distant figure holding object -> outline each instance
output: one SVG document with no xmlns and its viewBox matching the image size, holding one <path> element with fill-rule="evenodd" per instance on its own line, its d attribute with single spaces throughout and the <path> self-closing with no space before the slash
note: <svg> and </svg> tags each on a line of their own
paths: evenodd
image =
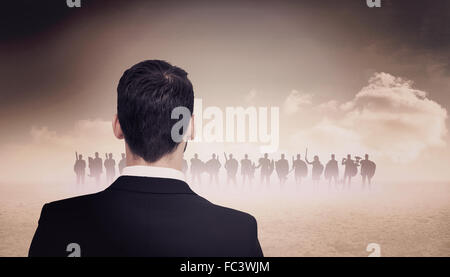
<svg viewBox="0 0 450 277">
<path fill-rule="evenodd" d="M 126 154 L 124 153 L 121 154 L 122 159 L 120 161 L 118 166 L 119 170 L 119 173 L 122 174 L 123 170 L 126 166 Z"/>
<path fill-rule="evenodd" d="M 229 154 L 229 158 L 227 160 L 227 157 L 225 153 L 224 152 L 225 160 L 226 160 L 225 164 L 225 168 L 227 172 L 227 184 L 231 183 L 230 182 L 230 181 L 234 183 L 236 186 L 236 177 L 238 166 L 238 161 L 235 159 L 234 159 L 232 154 Z"/>
<path fill-rule="evenodd" d="M 252 184 L 255 174 L 256 168 L 257 168 L 254 162 L 251 163 L 251 164 L 249 176 L 249 183 Z"/>
<path fill-rule="evenodd" d="M 90 177 L 94 177 L 95 172 L 94 159 L 95 158 L 89 157 L 88 158 L 88 164 L 89 172 L 88 176 Z"/>
<path fill-rule="evenodd" d="M 116 164 L 114 159 L 113 158 L 113 154 L 111 153 L 108 154 L 110 155 L 105 154 L 106 160 L 105 158 L 104 164 L 106 172 L 106 178 L 107 184 L 111 184 L 114 179 L 115 175 L 115 168 Z"/>
<path fill-rule="evenodd" d="M 244 157 L 245 158 L 241 160 L 241 168 L 242 184 L 244 184 L 246 180 L 250 183 L 250 176 L 252 169 L 252 163 L 250 159 L 248 159 L 248 154 L 245 154 Z"/>
<path fill-rule="evenodd" d="M 370 191 L 371 188 L 371 180 L 373 177 L 375 173 L 376 169 L 376 165 L 373 161 L 369 160 L 369 155 L 367 154 L 365 154 L 365 159 L 360 161 L 361 168 L 361 172 L 363 189 L 365 189 L 366 181 L 367 179 L 368 183 L 368 187 Z"/>
<path fill-rule="evenodd" d="M 270 182 L 270 178 L 272 174 L 274 171 L 275 167 L 275 163 L 273 159 L 270 161 L 268 175 L 268 179 Z"/>
<path fill-rule="evenodd" d="M 268 158 L 268 154 L 266 152 L 263 157 L 259 159 L 259 163 L 257 167 L 255 168 L 261 168 L 260 171 L 261 184 L 265 183 L 264 182 L 268 185 L 270 182 L 271 166 L 271 162 Z"/>
<path fill-rule="evenodd" d="M 285 155 L 283 154 L 281 154 L 281 156 L 280 160 L 276 161 L 275 165 L 277 174 L 279 178 L 281 188 L 284 185 L 287 179 L 287 175 L 289 172 L 289 165 L 287 159 L 285 159 Z"/>
<path fill-rule="evenodd" d="M 332 181 L 334 181 L 334 185 L 337 190 L 338 186 L 339 174 L 338 164 L 337 160 L 335 158 L 335 154 L 332 154 L 331 156 L 331 160 L 326 164 L 325 171 L 325 177 L 329 182 L 329 188 L 330 190 Z"/>
<path fill-rule="evenodd" d="M 191 168 L 192 182 L 196 184 L 201 184 L 201 175 L 203 171 L 203 167 L 204 167 L 203 163 L 198 157 L 198 153 L 194 154 L 194 158 L 191 159 Z"/>
<path fill-rule="evenodd" d="M 99 152 L 95 152 L 95 157 L 93 158 L 89 157 L 89 162 L 90 174 L 89 176 L 94 178 L 97 186 L 98 185 L 100 184 L 100 176 L 103 172 L 103 164 L 102 160 L 99 156 Z"/>
<path fill-rule="evenodd" d="M 301 155 L 299 154 L 297 154 L 297 158 L 295 161 L 293 156 L 292 158 L 292 167 L 291 171 L 294 170 L 295 181 L 297 184 L 301 184 L 301 180 L 307 176 L 308 171 L 307 164 L 302 160 L 301 159 Z"/>
<path fill-rule="evenodd" d="M 208 173 L 210 177 L 210 184 L 213 184 L 213 181 L 215 184 L 219 184 L 219 180 L 218 175 L 221 164 L 216 154 L 212 154 L 212 158 L 206 162 L 206 170 Z"/>
<path fill-rule="evenodd" d="M 342 165 L 345 165 L 344 179 L 343 184 L 344 182 L 344 187 L 345 189 L 346 185 L 349 190 L 351 186 L 351 178 L 357 175 L 357 168 L 358 164 L 352 159 L 350 153 L 349 155 L 348 153 L 347 158 L 343 158 L 342 163 Z"/>
<path fill-rule="evenodd" d="M 74 165 L 74 171 L 76 175 L 76 183 L 77 185 L 82 184 L 84 184 L 85 178 L 85 172 L 86 164 L 85 160 L 82 159 L 82 155 L 80 154 L 79 156 L 76 152 L 76 161 Z"/>
<path fill-rule="evenodd" d="M 312 178 L 313 184 L 319 184 L 320 178 L 323 172 L 324 168 L 324 167 L 320 161 L 318 156 L 316 154 L 314 157 L 313 161 L 311 162 L 308 161 L 307 154 L 308 150 L 306 148 L 305 159 L 306 163 L 312 165 Z"/>
</svg>

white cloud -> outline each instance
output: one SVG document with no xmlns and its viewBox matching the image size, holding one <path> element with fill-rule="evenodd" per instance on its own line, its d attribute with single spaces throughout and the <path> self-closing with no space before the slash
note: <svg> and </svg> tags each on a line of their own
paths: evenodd
<svg viewBox="0 0 450 277">
<path fill-rule="evenodd" d="M 251 89 L 248 94 L 245 95 L 244 100 L 245 102 L 249 104 L 254 103 L 254 102 L 257 97 L 258 93 L 256 89 Z"/>
<path fill-rule="evenodd" d="M 72 128 L 65 132 L 58 132 L 51 130 L 46 126 L 32 126 L 30 133 L 32 139 L 35 144 L 46 145 L 52 145 L 52 147 L 67 147 L 75 149 L 79 149 L 82 151 L 88 151 L 99 148 L 103 149 L 112 145 L 117 146 L 117 144 L 112 132 L 112 126 L 111 122 L 98 119 L 93 120 L 80 120 L 76 122 Z"/>
<path fill-rule="evenodd" d="M 283 111 L 287 114 L 289 115 L 297 113 L 302 107 L 310 106 L 312 103 L 312 94 L 303 93 L 296 90 L 292 90 L 285 100 L 283 104 Z"/>
<path fill-rule="evenodd" d="M 335 100 L 330 100 L 330 101 L 323 103 L 320 104 L 315 107 L 316 111 L 320 113 L 333 113 L 338 112 L 340 108 L 339 106 L 339 102 Z"/>
<path fill-rule="evenodd" d="M 393 76 L 387 73 L 376 73 L 369 81 L 368 85 L 360 90 L 352 100 L 339 105 L 335 100 L 317 106 L 316 108 L 322 111 L 322 120 L 310 128 L 297 132 L 293 137 L 294 142 L 301 140 L 313 145 L 318 149 L 330 148 L 323 151 L 340 151 L 353 153 L 361 151 L 373 153 L 390 158 L 395 161 L 406 162 L 414 160 L 425 150 L 431 147 L 445 146 L 447 111 L 437 103 L 429 99 L 425 91 L 414 89 L 412 81 Z"/>
</svg>

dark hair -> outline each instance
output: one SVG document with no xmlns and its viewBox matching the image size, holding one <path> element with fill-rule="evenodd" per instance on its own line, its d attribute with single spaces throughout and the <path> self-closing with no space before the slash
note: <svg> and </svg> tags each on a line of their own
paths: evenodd
<svg viewBox="0 0 450 277">
<path fill-rule="evenodd" d="M 155 162 L 165 155 L 172 152 L 178 144 L 171 138 L 171 132 L 172 126 L 180 119 L 171 119 L 171 114 L 173 109 L 180 106 L 188 108 L 191 113 L 193 112 L 194 96 L 193 87 L 187 76 L 188 74 L 182 69 L 161 60 L 147 60 L 137 64 L 125 71 L 119 82 L 117 90 L 118 95 L 117 104 L 117 112 L 119 121 L 126 141 L 131 151 L 148 162 Z"/>
</svg>

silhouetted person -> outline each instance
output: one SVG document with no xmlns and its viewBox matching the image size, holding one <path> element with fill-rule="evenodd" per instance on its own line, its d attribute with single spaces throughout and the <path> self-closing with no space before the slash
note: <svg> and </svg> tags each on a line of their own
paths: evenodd
<svg viewBox="0 0 450 277">
<path fill-rule="evenodd" d="M 264 184 L 264 182 L 268 185 L 270 182 L 271 166 L 271 162 L 268 158 L 268 154 L 266 152 L 263 157 L 259 159 L 259 163 L 257 167 L 255 168 L 261 168 L 260 171 L 261 184 Z"/>
<path fill-rule="evenodd" d="M 357 163 L 352 159 L 350 153 L 349 155 L 348 153 L 347 158 L 343 158 L 342 163 L 345 167 L 343 184 L 344 182 L 344 189 L 346 186 L 349 190 L 351 186 L 351 178 L 357 175 Z"/>
<path fill-rule="evenodd" d="M 224 166 L 227 172 L 227 184 L 229 184 L 231 182 L 235 184 L 236 186 L 236 176 L 238 168 L 238 161 L 235 159 L 234 159 L 232 154 L 229 154 L 229 159 L 224 152 L 224 156 L 226 161 Z"/>
<path fill-rule="evenodd" d="M 90 157 L 88 157 L 88 164 L 89 172 L 88 176 L 90 177 L 94 177 L 95 171 L 94 162 L 94 158 Z"/>
<path fill-rule="evenodd" d="M 318 156 L 316 154 L 314 157 L 313 161 L 311 162 L 308 161 L 307 156 L 307 151 L 306 149 L 305 159 L 306 163 L 311 164 L 312 166 L 312 178 L 313 184 L 318 184 L 320 180 L 320 178 L 323 172 L 324 168 L 324 167 L 320 161 Z"/>
<path fill-rule="evenodd" d="M 126 166 L 126 155 L 127 154 L 123 153 L 121 155 L 121 161 L 120 159 L 118 166 L 120 175 L 121 173 L 122 175 L 123 170 Z"/>
<path fill-rule="evenodd" d="M 92 177 L 94 178 L 97 185 L 101 184 L 100 183 L 100 177 L 103 172 L 103 162 L 101 158 L 100 159 L 99 154 L 97 151 L 94 158 L 89 157 L 89 163 L 90 173 L 90 177 Z"/>
<path fill-rule="evenodd" d="M 325 177 L 329 182 L 329 189 L 330 189 L 332 181 L 334 181 L 334 185 L 336 189 L 338 188 L 339 176 L 338 162 L 337 161 L 334 154 L 331 155 L 331 160 L 326 164 L 325 171 Z"/>
<path fill-rule="evenodd" d="M 368 188 L 371 189 L 371 180 L 373 177 L 375 173 L 376 169 L 376 165 L 373 161 L 369 160 L 369 155 L 367 154 L 365 154 L 365 159 L 361 160 L 360 162 L 361 168 L 361 172 L 363 189 L 365 189 L 366 181 L 367 179 L 368 183 Z"/>
<path fill-rule="evenodd" d="M 110 155 L 105 154 L 106 160 L 105 158 L 104 165 L 106 173 L 106 178 L 107 184 L 109 184 L 114 180 L 115 174 L 115 168 L 116 164 L 114 159 L 113 158 L 113 154 L 111 153 L 108 154 Z"/>
<path fill-rule="evenodd" d="M 182 137 L 190 140 L 194 139 L 194 125 L 190 115 L 194 108 L 194 92 L 186 72 L 163 61 L 153 60 L 139 63 L 126 71 L 119 82 L 117 90 L 117 115 L 113 121 L 113 129 L 116 137 L 125 140 L 126 155 L 133 158 L 129 160 L 120 177 L 104 191 L 45 204 L 42 210 L 38 225 L 29 250 L 29 256 L 68 256 L 70 249 L 69 244 L 78 243 L 82 257 L 96 256 L 197 257 L 259 257 L 263 255 L 257 236 L 257 223 L 254 217 L 246 213 L 213 204 L 195 193 L 185 181 L 181 168 L 184 151 L 187 141 L 173 136 L 172 128 L 179 122 L 171 117 L 174 108 L 184 107 L 189 111 L 188 120 L 189 128 L 182 128 Z"/>
<path fill-rule="evenodd" d="M 287 179 L 287 175 L 289 172 L 289 165 L 287 159 L 285 159 L 285 155 L 283 154 L 281 154 L 281 159 L 277 161 L 276 160 L 275 166 L 276 170 L 280 183 L 280 184 L 282 187 L 285 183 Z"/>
<path fill-rule="evenodd" d="M 275 163 L 273 159 L 270 162 L 268 173 L 268 178 L 270 182 L 270 178 L 272 174 L 274 171 L 275 167 Z"/>
<path fill-rule="evenodd" d="M 192 182 L 197 184 L 201 184 L 201 175 L 203 172 L 203 168 L 204 166 L 202 161 L 198 158 L 198 154 L 194 154 L 194 158 L 191 158 L 191 168 Z"/>
<path fill-rule="evenodd" d="M 246 179 L 250 184 L 250 176 L 252 169 L 252 163 L 250 159 L 248 159 L 248 154 L 245 154 L 244 157 L 245 158 L 241 160 L 241 168 L 242 184 L 245 184 Z"/>
<path fill-rule="evenodd" d="M 84 184 L 85 178 L 85 172 L 86 164 L 85 160 L 82 159 L 82 155 L 80 154 L 79 156 L 76 152 L 76 161 L 74 165 L 74 171 L 76 175 L 76 183 L 77 185 L 82 184 Z"/>
<path fill-rule="evenodd" d="M 295 161 L 293 156 L 292 159 L 292 167 L 291 171 L 294 170 L 295 181 L 297 184 L 301 184 L 301 180 L 307 176 L 308 171 L 307 164 L 302 160 L 301 159 L 301 155 L 297 153 L 297 157 Z"/>
<path fill-rule="evenodd" d="M 187 163 L 186 159 L 183 158 L 182 163 L 182 171 L 186 177 L 186 175 L 188 170 L 188 161 Z"/>
<path fill-rule="evenodd" d="M 221 166 L 218 156 L 215 155 L 217 154 L 212 154 L 212 158 L 206 162 L 206 170 L 210 177 L 210 184 L 216 183 L 214 184 L 219 184 L 218 174 Z"/>
<path fill-rule="evenodd" d="M 251 163 L 251 164 L 249 176 L 249 182 L 251 185 L 255 176 L 255 172 L 257 167 L 256 166 L 254 162 Z"/>
</svg>

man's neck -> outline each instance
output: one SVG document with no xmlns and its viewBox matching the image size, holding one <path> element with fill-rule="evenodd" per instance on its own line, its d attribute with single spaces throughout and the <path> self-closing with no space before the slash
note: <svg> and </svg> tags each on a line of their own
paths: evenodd
<svg viewBox="0 0 450 277">
<path fill-rule="evenodd" d="M 127 146 L 126 149 L 126 166 L 145 166 L 160 167 L 176 169 L 176 170 L 181 171 L 182 167 L 183 153 L 179 153 L 178 149 L 169 154 L 165 155 L 158 160 L 154 162 L 147 162 L 141 157 L 132 153 Z"/>
<path fill-rule="evenodd" d="M 129 157 L 127 156 L 126 162 L 126 166 L 146 166 L 159 167 L 170 168 L 175 169 L 181 171 L 182 168 L 181 163 L 181 159 L 178 160 L 180 161 L 176 161 L 172 159 L 168 159 L 165 157 L 162 158 L 157 161 L 151 163 L 144 160 L 143 158 L 139 157 Z"/>
</svg>

